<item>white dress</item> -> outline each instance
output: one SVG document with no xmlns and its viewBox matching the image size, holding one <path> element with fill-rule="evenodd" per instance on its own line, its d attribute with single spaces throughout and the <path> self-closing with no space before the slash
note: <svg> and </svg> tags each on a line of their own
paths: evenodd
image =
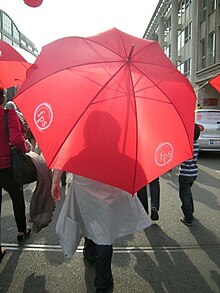
<svg viewBox="0 0 220 293">
<path fill-rule="evenodd" d="M 127 192 L 117 188 L 83 177 L 77 175 L 73 175 L 73 179 L 68 193 L 63 204 L 56 226 L 56 231 L 63 250 L 66 257 L 70 257 L 74 253 L 78 246 L 82 237 L 86 237 L 92 240 L 97 244 L 104 245 L 112 245 L 117 238 L 131 234 L 144 229 L 151 225 L 151 221 L 149 217 L 146 213 L 141 203 L 136 195 L 132 196 Z"/>
</svg>

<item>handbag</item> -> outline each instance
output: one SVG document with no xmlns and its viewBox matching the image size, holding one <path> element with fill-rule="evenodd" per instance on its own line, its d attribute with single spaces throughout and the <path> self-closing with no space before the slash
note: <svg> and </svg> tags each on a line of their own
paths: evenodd
<svg viewBox="0 0 220 293">
<path fill-rule="evenodd" d="M 30 156 L 11 145 L 10 140 L 8 122 L 8 109 L 6 109 L 5 112 L 5 121 L 6 133 L 8 138 L 8 142 L 11 149 L 11 166 L 12 176 L 16 184 L 20 186 L 33 182 L 37 180 L 37 174 L 35 166 Z"/>
</svg>

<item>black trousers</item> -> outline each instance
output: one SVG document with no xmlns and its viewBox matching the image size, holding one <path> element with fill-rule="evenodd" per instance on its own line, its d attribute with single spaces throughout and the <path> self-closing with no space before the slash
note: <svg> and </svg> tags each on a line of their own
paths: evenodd
<svg viewBox="0 0 220 293">
<path fill-rule="evenodd" d="M 87 254 L 90 259 L 93 257 L 95 258 L 96 273 L 95 278 L 95 287 L 98 288 L 102 289 L 111 287 L 113 283 L 113 280 L 111 268 L 111 263 L 112 259 L 113 249 L 112 245 L 99 245 L 95 244 L 91 239 L 85 238 L 84 249 L 84 254 L 86 258 Z"/>
<path fill-rule="evenodd" d="M 0 193 L 1 201 L 0 205 L 2 202 L 2 188 L 3 188 L 8 192 L 10 197 L 12 201 L 14 214 L 18 232 L 26 232 L 26 223 L 25 204 L 23 190 L 23 188 L 20 188 L 14 181 L 11 174 L 11 170 L 10 168 L 6 168 L 4 169 L 0 169 Z"/>
<path fill-rule="evenodd" d="M 154 207 L 159 211 L 160 203 L 160 186 L 159 177 L 150 182 L 149 184 L 151 203 L 151 208 Z M 148 215 L 149 212 L 148 203 L 147 186 L 143 186 L 137 193 L 137 195 L 145 209 Z"/>
</svg>

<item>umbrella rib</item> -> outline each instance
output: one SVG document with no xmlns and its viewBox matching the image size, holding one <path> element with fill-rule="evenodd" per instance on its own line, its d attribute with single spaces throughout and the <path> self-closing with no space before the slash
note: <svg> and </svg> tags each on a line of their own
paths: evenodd
<svg viewBox="0 0 220 293">
<path fill-rule="evenodd" d="M 107 85 L 118 73 L 119 72 L 120 72 L 125 65 L 124 63 L 111 77 L 100 89 L 94 96 L 90 101 L 86 107 L 85 108 L 83 112 L 79 116 L 77 120 L 70 130 L 66 136 L 67 138 L 71 132 L 75 127 L 83 116 L 91 104 L 92 104 L 102 91 Z M 49 165 L 50 167 L 53 162 L 55 157 L 56 157 L 62 146 L 61 144 L 60 146 L 51 160 L 51 161 L 48 165 L 48 167 Z"/>
</svg>

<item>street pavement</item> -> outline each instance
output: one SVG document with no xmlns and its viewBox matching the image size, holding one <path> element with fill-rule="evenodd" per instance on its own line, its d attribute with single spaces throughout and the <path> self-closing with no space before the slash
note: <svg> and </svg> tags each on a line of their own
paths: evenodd
<svg viewBox="0 0 220 293">
<path fill-rule="evenodd" d="M 161 192 L 161 205 L 159 214 L 160 219 L 147 229 L 132 235 L 118 239 L 114 244 L 114 250 L 112 264 L 112 268 L 114 279 L 114 293 L 163 293 L 167 292 L 176 293 L 197 293 L 220 292 L 220 191 L 220 156 L 212 157 L 208 161 L 206 157 L 199 158 L 200 174 L 192 189 L 195 203 L 195 221 L 192 227 L 187 227 L 179 221 L 182 215 L 178 193 L 178 185 L 177 168 L 163 175 L 160 180 Z M 2 210 L 2 242 L 7 251 L 0 265 L 0 292 L 22 293 L 94 293 L 94 267 L 87 264 L 84 260 L 82 254 L 82 241 L 73 257 L 69 259 L 64 259 L 55 231 L 55 223 L 63 201 L 58 202 L 52 221 L 49 226 L 43 229 L 38 233 L 31 235 L 21 247 L 16 242 L 16 231 L 10 198 L 7 193 L 3 193 Z M 27 214 L 34 184 L 25 186 L 25 197 L 27 204 Z M 63 191 L 64 195 L 67 191 L 67 186 Z"/>
</svg>

